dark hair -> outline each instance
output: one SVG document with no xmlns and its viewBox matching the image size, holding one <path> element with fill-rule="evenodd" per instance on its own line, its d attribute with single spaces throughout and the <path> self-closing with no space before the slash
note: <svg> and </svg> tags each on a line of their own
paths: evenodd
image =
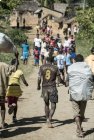
<svg viewBox="0 0 94 140">
<path fill-rule="evenodd" d="M 75 48 L 73 47 L 72 46 L 69 50 L 72 52 L 75 52 Z"/>
<path fill-rule="evenodd" d="M 19 55 L 19 52 L 18 51 L 14 54 L 17 59 L 18 59 Z"/>
<path fill-rule="evenodd" d="M 62 54 L 62 50 L 59 50 L 59 54 Z"/>
<path fill-rule="evenodd" d="M 94 47 L 91 48 L 91 53 L 94 54 Z"/>
<path fill-rule="evenodd" d="M 54 61 L 53 53 L 51 52 L 50 52 L 48 57 L 46 59 L 47 61 L 53 63 Z"/>
<path fill-rule="evenodd" d="M 49 37 L 52 39 L 50 40 L 54 40 L 54 37 L 53 36 Z"/>
<path fill-rule="evenodd" d="M 65 40 L 68 40 L 68 37 L 66 35 Z"/>
<path fill-rule="evenodd" d="M 83 62 L 84 61 L 84 57 L 80 54 L 77 54 L 75 60 L 77 62 Z"/>
<path fill-rule="evenodd" d="M 17 62 L 17 60 L 16 59 L 12 59 L 11 61 L 11 65 L 15 65 Z"/>
<path fill-rule="evenodd" d="M 36 34 L 36 36 L 39 36 L 39 34 Z"/>
<path fill-rule="evenodd" d="M 35 49 L 38 50 L 38 48 L 39 47 L 35 46 Z"/>
</svg>

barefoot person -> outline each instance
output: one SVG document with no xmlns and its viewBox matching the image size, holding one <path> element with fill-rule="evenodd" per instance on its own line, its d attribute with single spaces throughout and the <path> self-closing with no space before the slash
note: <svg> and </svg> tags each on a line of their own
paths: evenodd
<svg viewBox="0 0 94 140">
<path fill-rule="evenodd" d="M 46 64 L 41 66 L 39 72 L 38 81 L 38 85 L 37 89 L 40 90 L 41 78 L 42 80 L 42 95 L 44 99 L 45 107 L 45 113 L 47 121 L 48 127 L 51 128 L 53 127 L 51 123 L 53 115 L 54 115 L 56 108 L 56 104 L 58 101 L 58 96 L 57 91 L 58 93 L 56 86 L 56 76 L 59 76 L 58 68 L 50 63 L 54 62 L 53 61 L 53 57 L 49 55 L 50 56 L 45 59 L 47 59 L 47 63 Z M 51 109 L 49 109 L 49 100 L 51 103 Z"/>
<path fill-rule="evenodd" d="M 83 131 L 82 130 L 82 123 L 85 117 L 84 115 L 86 107 L 87 101 L 88 100 L 91 98 L 93 89 L 94 88 L 93 81 L 92 73 L 90 67 L 85 63 L 87 62 L 83 62 L 84 60 L 83 56 L 79 54 L 75 57 L 76 63 L 74 63 L 70 66 L 68 68 L 68 73 L 66 81 L 67 83 L 66 82 L 67 86 L 69 82 L 69 86 L 70 100 L 71 100 L 74 114 L 74 118 L 77 126 L 77 134 L 78 132 L 77 136 L 79 137 L 83 137 L 84 135 Z"/>
<path fill-rule="evenodd" d="M 20 87 L 20 78 L 27 87 L 28 85 L 28 84 L 25 79 L 22 71 L 18 69 L 19 70 L 15 69 L 18 67 L 16 67 L 12 73 L 11 74 L 9 78 L 9 80 L 6 96 L 7 96 L 8 106 L 9 108 L 8 113 L 11 114 L 13 113 L 13 122 L 16 122 L 17 121 L 16 117 L 17 113 L 17 102 L 20 95 L 21 97 L 22 91 Z M 16 59 L 14 59 L 11 61 L 11 65 L 15 65 Z"/>
</svg>

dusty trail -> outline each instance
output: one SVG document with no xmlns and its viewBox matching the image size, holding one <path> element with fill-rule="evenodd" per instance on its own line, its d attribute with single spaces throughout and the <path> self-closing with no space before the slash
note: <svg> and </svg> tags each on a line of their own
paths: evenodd
<svg viewBox="0 0 94 140">
<path fill-rule="evenodd" d="M 40 97 L 41 93 L 41 91 L 37 91 L 36 88 L 37 78 L 38 68 L 34 68 L 32 73 L 28 79 L 27 79 L 29 83 L 29 87 L 26 87 L 22 85 L 24 92 L 18 104 L 19 107 L 18 112 L 18 117 L 17 115 L 18 120 L 19 120 L 17 124 L 12 124 L 12 116 L 6 115 L 6 122 L 8 122 L 9 126 L 10 127 L 3 131 L 3 135 L 6 140 L 30 140 L 28 139 L 35 140 L 78 140 L 77 136 L 76 138 L 75 130 L 76 128 L 73 119 L 73 114 L 72 110 L 71 103 L 69 100 L 69 96 L 67 93 L 67 88 L 63 87 L 65 86 L 60 86 L 58 89 L 59 98 L 59 102 L 57 105 L 57 109 L 53 118 L 53 124 L 54 128 L 52 129 L 48 129 L 45 123 L 44 110 L 44 104 L 42 98 Z M 94 100 L 90 100 L 88 103 L 86 111 L 86 114 L 87 122 L 84 122 L 83 126 L 86 132 L 87 131 L 88 131 L 87 136 L 83 139 L 86 140 L 94 140 Z"/>
<path fill-rule="evenodd" d="M 23 94 L 18 103 L 19 108 L 18 109 L 18 113 L 17 117 L 19 121 L 15 124 L 12 123 L 12 116 L 9 116 L 6 109 L 6 121 L 9 125 L 9 127 L 2 132 L 3 136 L 3 138 L 0 138 L 0 139 L 11 140 L 78 140 L 81 138 L 77 138 L 76 135 L 75 131 L 76 127 L 74 122 L 73 119 L 73 114 L 72 110 L 71 103 L 69 100 L 69 94 L 67 94 L 67 90 L 69 90 L 63 86 L 58 87 L 59 103 L 57 104 L 57 108 L 55 114 L 53 118 L 53 124 L 54 128 L 52 129 L 48 129 L 45 123 L 44 110 L 44 104 L 42 98 L 40 97 L 41 95 L 41 91 L 37 91 L 37 80 L 38 68 L 35 67 L 28 78 L 27 79 L 29 86 L 27 87 L 26 88 L 23 84 L 22 86 L 23 92 L 24 90 Z M 94 140 L 94 100 L 90 100 L 87 105 L 86 114 L 87 122 L 84 122 L 83 125 L 84 130 L 87 131 L 87 134 L 85 138 L 82 139 L 85 140 Z M 29 38 L 33 40 L 35 33 L 34 36 L 30 35 L 29 34 Z M 31 61 L 30 59 L 31 63 L 34 63 Z"/>
</svg>

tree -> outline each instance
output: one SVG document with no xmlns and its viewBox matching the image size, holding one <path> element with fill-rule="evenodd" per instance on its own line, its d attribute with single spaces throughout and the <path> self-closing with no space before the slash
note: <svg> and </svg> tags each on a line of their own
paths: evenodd
<svg viewBox="0 0 94 140">
<path fill-rule="evenodd" d="M 77 18 L 77 20 L 79 24 L 80 28 L 80 32 L 78 33 L 80 33 L 80 37 L 83 39 L 85 39 L 89 41 L 91 44 L 91 41 L 93 45 L 94 41 L 94 8 L 89 8 L 87 9 L 83 10 L 85 11 L 82 10 L 78 13 Z"/>
<path fill-rule="evenodd" d="M 23 1 L 24 0 L 1 0 L 0 3 L 0 11 L 1 9 L 6 10 L 10 10 L 10 11 Z"/>
<path fill-rule="evenodd" d="M 94 7 L 94 0 L 86 0 L 87 4 L 91 7 Z"/>
</svg>

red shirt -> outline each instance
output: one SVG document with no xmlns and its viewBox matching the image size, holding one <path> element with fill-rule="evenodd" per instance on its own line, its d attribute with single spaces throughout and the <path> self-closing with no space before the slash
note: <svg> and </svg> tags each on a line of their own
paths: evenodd
<svg viewBox="0 0 94 140">
<path fill-rule="evenodd" d="M 50 42 L 50 46 L 55 47 L 55 40 L 51 40 Z"/>
<path fill-rule="evenodd" d="M 45 37 L 46 44 L 47 43 L 51 42 L 50 41 L 50 38 L 49 37 Z"/>
<path fill-rule="evenodd" d="M 34 57 L 35 59 L 39 59 L 39 51 L 35 49 L 34 48 L 34 53 L 33 51 Z"/>
</svg>

